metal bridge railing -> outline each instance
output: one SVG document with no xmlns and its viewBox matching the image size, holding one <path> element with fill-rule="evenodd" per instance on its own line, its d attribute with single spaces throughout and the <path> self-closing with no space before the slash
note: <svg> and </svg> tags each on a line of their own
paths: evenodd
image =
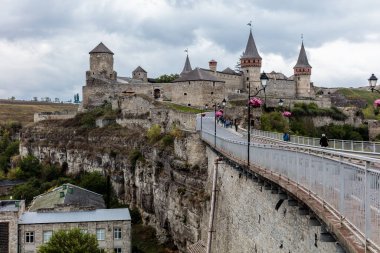
<svg viewBox="0 0 380 253">
<path fill-rule="evenodd" d="M 307 147 L 284 146 L 252 143 L 250 147 L 250 163 L 285 177 L 302 188 L 330 208 L 341 220 L 349 223 L 348 227 L 355 231 L 363 242 L 369 248 L 374 247 L 380 250 L 380 172 L 380 160 L 326 150 Z M 245 165 L 247 160 L 248 142 L 231 140 L 216 136 L 216 149 Z M 211 146 L 214 146 L 215 136 L 213 132 L 203 130 L 200 137 Z"/>
<path fill-rule="evenodd" d="M 347 151 L 375 153 L 380 153 L 380 142 L 358 141 L 349 140 L 329 139 L 329 148 L 334 149 Z M 290 142 L 296 144 L 306 145 L 311 146 L 320 146 L 319 142 L 320 138 L 307 137 L 303 136 L 291 135 L 290 138 Z M 283 140 L 283 134 L 281 133 L 272 132 L 253 129 L 252 132 L 253 135 L 265 137 L 274 139 L 279 140 Z"/>
</svg>

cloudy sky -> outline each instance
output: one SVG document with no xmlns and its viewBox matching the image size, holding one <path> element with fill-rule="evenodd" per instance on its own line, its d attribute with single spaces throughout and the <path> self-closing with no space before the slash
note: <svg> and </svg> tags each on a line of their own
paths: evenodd
<svg viewBox="0 0 380 253">
<path fill-rule="evenodd" d="M 313 67 L 312 81 L 318 86 L 331 87 L 343 86 L 348 87 L 365 86 L 371 73 L 380 74 L 380 1 L 376 0 L 236 0 L 50 0 L 0 0 L 0 98 L 8 98 L 12 96 L 21 99 L 30 99 L 35 96 L 40 97 L 48 96 L 54 98 L 71 99 L 75 93 L 81 93 L 81 87 L 85 82 L 85 72 L 89 67 L 89 53 L 101 40 L 114 52 L 115 68 L 119 76 L 130 76 L 132 71 L 140 64 L 147 71 L 149 77 L 156 77 L 163 74 L 178 73 L 182 70 L 185 58 L 184 49 L 188 48 L 192 66 L 207 67 L 210 59 L 218 60 L 218 69 L 233 68 L 245 47 L 249 32 L 248 21 L 253 20 L 253 32 L 257 47 L 263 59 L 263 70 L 268 72 L 273 70 L 280 71 L 289 76 L 296 61 L 300 45 L 300 36 L 304 33 L 304 41 L 310 63 Z"/>
</svg>

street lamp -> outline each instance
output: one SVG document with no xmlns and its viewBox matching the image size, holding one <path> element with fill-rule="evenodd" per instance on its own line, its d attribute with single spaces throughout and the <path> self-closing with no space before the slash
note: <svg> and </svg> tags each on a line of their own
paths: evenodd
<svg viewBox="0 0 380 253">
<path fill-rule="evenodd" d="M 372 92 L 375 91 L 379 93 L 380 93 L 380 91 L 376 89 L 375 90 L 376 84 L 378 79 L 377 78 L 374 74 L 372 74 L 369 79 L 368 78 L 370 88 Z"/>
<path fill-rule="evenodd" d="M 219 109 L 220 105 L 216 103 L 214 103 L 214 146 L 216 149 L 216 125 L 217 119 L 216 121 L 217 115 L 216 117 L 217 110 L 217 106 Z M 226 104 L 226 100 L 225 97 L 222 101 L 222 106 L 223 108 Z"/>
<path fill-rule="evenodd" d="M 284 102 L 280 97 L 278 104 L 280 108 L 281 107 L 282 109 Z"/>
<path fill-rule="evenodd" d="M 248 90 L 248 128 L 247 126 L 248 132 L 248 137 L 247 143 L 248 141 L 247 154 L 247 164 L 248 170 L 250 167 L 250 141 L 251 135 L 250 137 L 251 129 L 251 110 L 249 102 L 251 98 L 257 96 L 262 90 L 264 93 L 264 109 L 266 106 L 266 95 L 265 90 L 267 83 L 267 82 L 269 79 L 267 75 L 266 75 L 264 71 L 260 76 L 260 81 L 262 88 L 258 90 L 255 94 L 251 96 L 251 86 L 249 81 Z"/>
<path fill-rule="evenodd" d="M 204 118 L 206 114 L 205 113 L 201 113 L 201 133 L 202 131 L 202 125 L 203 123 L 202 124 L 203 120 L 203 116 Z"/>
</svg>

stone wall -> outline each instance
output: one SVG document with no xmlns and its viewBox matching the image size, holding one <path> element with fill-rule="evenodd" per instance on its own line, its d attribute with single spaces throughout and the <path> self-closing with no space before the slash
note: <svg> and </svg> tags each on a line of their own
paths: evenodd
<svg viewBox="0 0 380 253">
<path fill-rule="evenodd" d="M 43 120 L 64 120 L 68 119 L 73 118 L 76 116 L 76 112 L 69 112 L 65 113 L 61 112 L 57 113 L 45 112 L 41 112 L 39 113 L 35 113 L 34 116 L 34 121 L 35 123 Z"/>
<path fill-rule="evenodd" d="M 172 96 L 171 94 L 172 102 L 175 103 L 189 105 L 199 107 L 205 107 L 206 103 L 209 106 L 216 102 L 219 103 L 226 97 L 225 84 L 221 82 L 199 81 L 192 81 L 188 82 L 184 82 L 178 83 L 173 84 L 172 89 Z"/>
<path fill-rule="evenodd" d="M 175 110 L 165 109 L 155 108 L 151 110 L 151 120 L 152 124 L 158 124 L 162 126 L 165 130 L 169 130 L 170 128 L 173 124 L 177 126 L 182 129 L 190 130 L 195 131 L 196 129 L 196 114 L 176 111 Z"/>
<path fill-rule="evenodd" d="M 280 80 L 270 79 L 267 84 L 266 88 L 266 92 L 268 97 L 273 97 L 285 99 L 288 98 L 295 98 L 296 96 L 296 86 L 294 81 L 292 80 Z"/>
<path fill-rule="evenodd" d="M 83 108 L 90 108 L 102 105 L 106 101 L 112 103 L 112 101 L 127 94 L 141 94 L 146 95 L 153 99 L 155 89 L 159 89 L 162 97 L 167 97 L 167 99 L 171 99 L 170 95 L 171 93 L 171 84 L 167 83 L 163 83 L 157 84 L 141 82 L 128 84 L 129 83 L 104 83 L 100 82 L 100 83 L 92 85 L 87 85 L 82 87 L 83 97 Z"/>
<path fill-rule="evenodd" d="M 18 251 L 17 242 L 18 244 L 18 225 L 17 227 L 19 217 L 25 210 L 25 204 L 24 200 L 19 202 L 19 207 L 15 208 L 19 210 L 12 211 L 6 210 L 1 210 L 1 206 L 0 209 L 0 223 L 8 223 L 9 233 L 8 245 L 9 253 L 17 253 Z M 5 201 L 9 203 L 14 202 L 15 201 Z"/>
<path fill-rule="evenodd" d="M 254 182 L 238 171 L 234 166 L 222 162 L 218 169 L 217 197 L 212 246 L 212 252 L 219 252 L 217 253 L 229 252 L 250 253 L 255 252 L 259 253 L 292 252 L 337 252 L 337 247 L 335 243 L 320 241 L 321 226 L 313 226 L 309 225 L 310 215 L 299 215 L 298 207 L 289 206 L 287 199 L 279 207 L 279 194 L 271 194 L 271 190 L 265 190 L 265 187 Z M 213 162 L 217 155 L 207 148 L 208 162 L 209 160 L 208 169 L 209 181 L 213 171 Z M 204 221 L 202 237 L 208 231 Z M 207 241 L 205 235 L 203 241 Z"/>
<path fill-rule="evenodd" d="M 376 120 L 368 120 L 368 124 L 369 138 L 371 140 L 375 140 L 378 135 L 380 135 L 380 122 Z"/>
</svg>

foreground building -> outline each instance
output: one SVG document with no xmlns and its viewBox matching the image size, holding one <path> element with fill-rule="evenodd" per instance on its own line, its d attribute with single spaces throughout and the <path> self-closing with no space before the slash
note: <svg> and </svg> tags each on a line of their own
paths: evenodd
<svg viewBox="0 0 380 253">
<path fill-rule="evenodd" d="M 98 241 L 99 247 L 106 252 L 127 253 L 131 253 L 131 218 L 128 208 L 109 209 L 105 209 L 105 204 L 102 195 L 71 184 L 65 184 L 48 192 L 35 197 L 30 206 L 29 211 L 25 212 L 25 202 L 17 200 L 0 200 L 0 253 L 33 253 L 37 252 L 39 246 L 49 241 L 55 231 L 62 230 L 67 230 L 78 228 L 84 233 L 89 233 L 95 235 Z"/>
<path fill-rule="evenodd" d="M 49 241 L 55 231 L 62 230 L 69 230 L 74 228 L 78 228 L 84 233 L 88 233 L 96 235 L 100 247 L 104 252 L 131 253 L 131 220 L 128 208 L 121 208 L 119 209 L 100 209 L 85 211 L 55 212 L 26 212 L 19 218 L 19 244 L 21 253 L 29 253 L 36 252 L 39 246 Z"/>
</svg>

